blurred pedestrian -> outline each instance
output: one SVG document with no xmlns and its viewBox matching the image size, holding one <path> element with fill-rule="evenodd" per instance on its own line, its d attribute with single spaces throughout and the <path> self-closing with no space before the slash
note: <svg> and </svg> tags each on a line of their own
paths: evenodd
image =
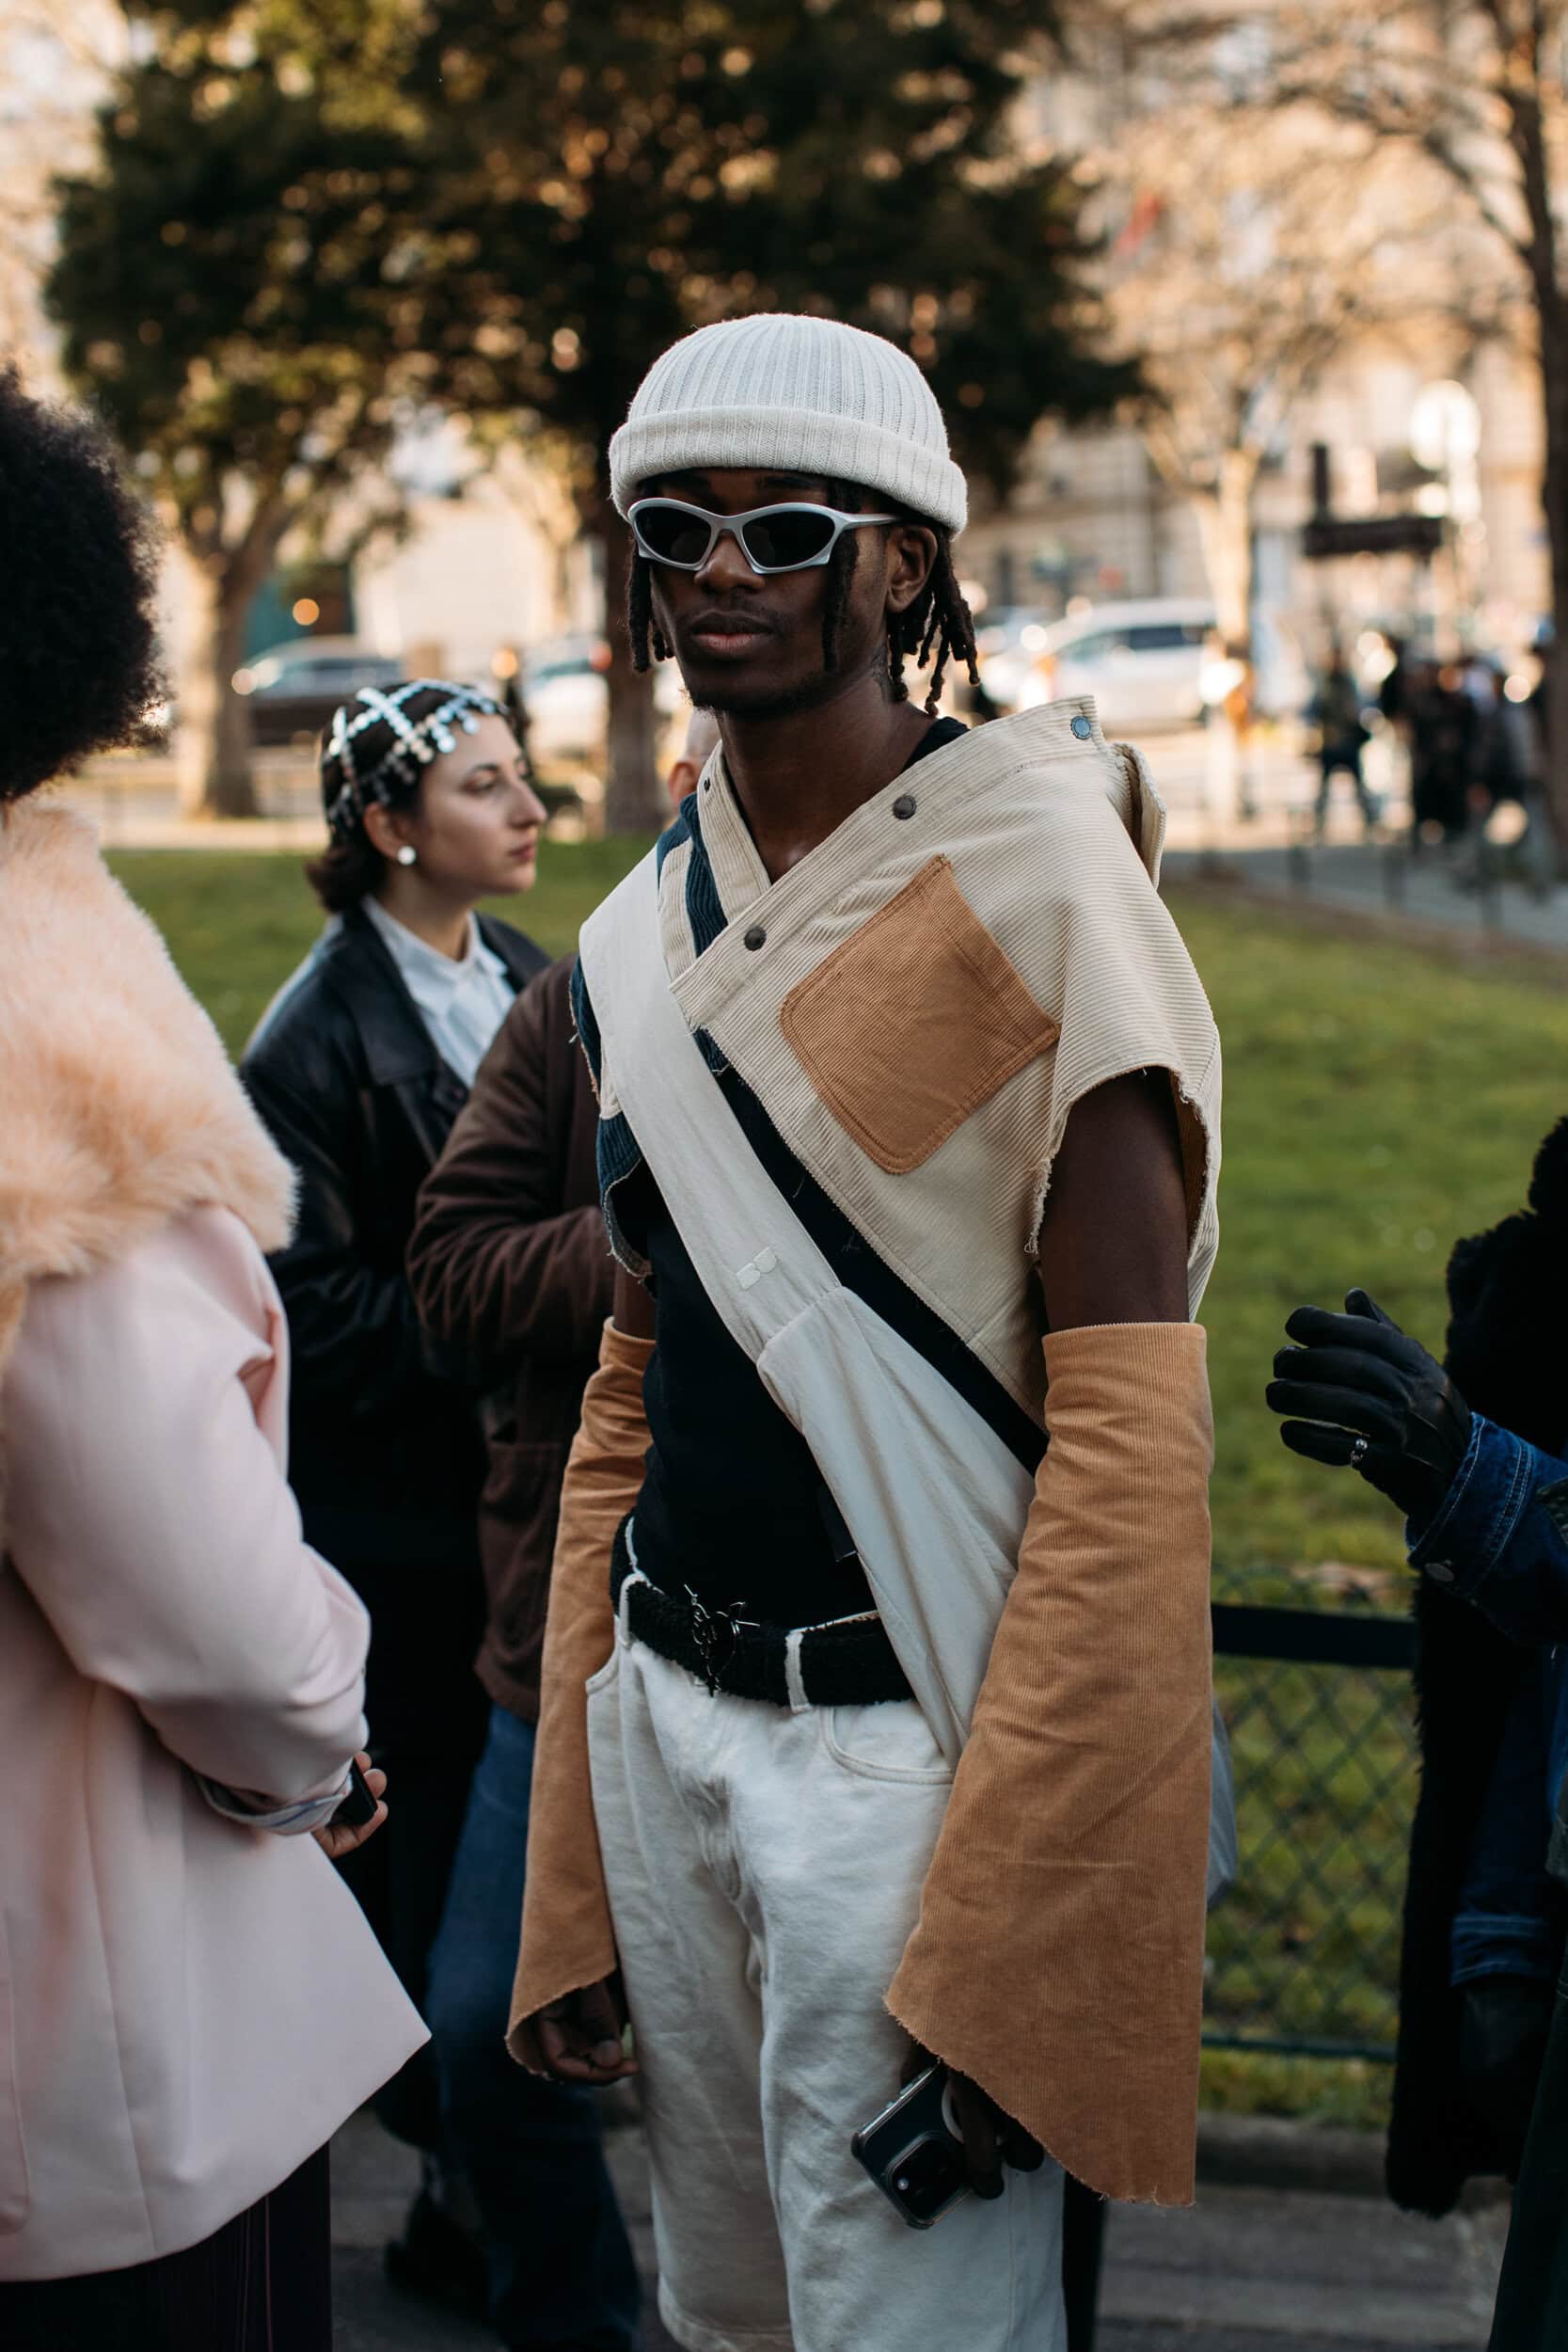
<svg viewBox="0 0 1568 2352">
<path fill-rule="evenodd" d="M 687 796 L 695 789 L 704 768 L 720 740 L 717 720 L 709 710 L 693 709 L 689 722 L 680 755 L 672 765 L 668 781 L 670 797 L 677 811 Z"/>
<path fill-rule="evenodd" d="M 1403 733 L 1407 726 L 1411 672 L 1405 641 L 1389 630 L 1382 630 L 1382 635 L 1388 661 L 1377 685 L 1376 702 L 1379 713 L 1387 724 L 1398 732 Z"/>
<path fill-rule="evenodd" d="M 1476 776 L 1489 813 L 1506 803 L 1524 803 L 1539 777 L 1541 761 L 1535 719 L 1525 703 L 1509 698 L 1504 672 L 1496 663 L 1483 666 L 1484 700 L 1477 700 L 1481 716 L 1477 741 Z"/>
<path fill-rule="evenodd" d="M 610 2352 L 634 2344 L 639 2294 L 635 2265 L 602 2155 L 594 2093 L 523 2073 L 508 2058 L 505 2042 L 522 1900 L 542 1646 L 562 1479 L 611 1298 L 611 1265 L 596 1176 L 597 1105 L 572 1028 L 570 957 L 530 983 L 509 1012 L 420 1196 L 407 1263 L 413 1295 L 433 1347 L 473 1367 L 485 1388 L 489 1470 L 479 1519 L 488 1604 L 477 1671 L 490 1702 L 489 1721 L 431 1963 L 428 1999 L 442 2092 L 445 2143 L 475 2190 L 485 2234 L 492 2322 L 508 2346 L 591 2344 Z M 701 765 L 700 714 L 689 734 L 688 754 Z"/>
<path fill-rule="evenodd" d="M 1366 834 L 1370 836 L 1381 812 L 1363 777 L 1362 754 L 1369 738 L 1359 686 L 1339 646 L 1335 645 L 1308 707 L 1307 718 L 1317 730 L 1320 783 L 1315 810 L 1315 834 L 1320 840 L 1324 835 L 1333 777 L 1341 772 L 1349 777 L 1358 803 Z"/>
<path fill-rule="evenodd" d="M 1401 2033 L 1388 2162 L 1389 2190 L 1400 2202 L 1434 2216 L 1451 2209 L 1471 2173 L 1500 2172 L 1519 2182 L 1492 2341 L 1495 2352 L 1557 2352 L 1568 2335 L 1568 2241 L 1561 2202 L 1568 2181 L 1568 2004 L 1559 1991 L 1568 1907 L 1568 1464 L 1559 1457 L 1568 1421 L 1568 1380 L 1550 1339 L 1568 1309 L 1568 1121 L 1548 1136 L 1535 1164 L 1528 1209 L 1456 1249 L 1449 1271 L 1452 1320 L 1445 1368 L 1356 1291 L 1340 1316 L 1309 1308 L 1292 1313 L 1268 1393 L 1288 1444 L 1314 1460 L 1354 1467 L 1403 1512 L 1412 1565 L 1423 1572 L 1418 1597 L 1422 1787 L 1413 1833 L 1401 1987 Z"/>
<path fill-rule="evenodd" d="M 514 732 L 491 697 L 458 682 L 419 680 L 386 692 L 363 689 L 325 730 L 320 764 L 330 846 L 308 871 L 332 923 L 264 1016 L 242 1061 L 244 1082 L 300 1183 L 297 1230 L 272 1262 L 288 1313 L 295 1370 L 289 1470 L 310 1539 L 349 1576 L 372 1615 L 368 1692 L 374 1756 L 395 1777 L 400 1800 L 387 1837 L 350 1864 L 350 1879 L 411 1996 L 423 2009 L 426 1969 L 488 1711 L 472 1666 L 484 1617 L 475 1517 L 485 1469 L 476 1391 L 463 1371 L 424 1341 L 403 1266 L 419 1186 L 438 1155 L 480 1063 L 517 991 L 547 960 L 520 931 L 475 912 L 479 900 L 531 885 L 542 814 Z M 441 2149 L 437 2070 L 427 2051 L 377 2102 L 383 2122 L 424 2154 L 424 2185 L 388 2266 L 399 2281 L 475 2305 L 485 2294 L 472 2210 Z"/>
<path fill-rule="evenodd" d="M 8 2352 L 328 2352 L 331 2337 L 327 2140 L 424 2039 L 423 2029 L 315 1841 L 343 1851 L 381 1824 L 331 1825 L 363 1740 L 364 1611 L 345 1583 L 305 1543 L 281 1468 L 288 1374 L 281 1311 L 261 1254 L 290 1231 L 290 1173 L 245 1102 L 211 1025 L 178 979 L 160 939 L 103 867 L 88 827 L 27 797 L 90 752 L 130 740 L 154 694 L 155 550 L 110 453 L 84 421 L 36 405 L 0 374 L 0 553 L 8 599 L 0 644 L 8 717 L 0 748 L 0 2342 Z"/>
<path fill-rule="evenodd" d="M 1462 839 L 1469 817 L 1469 791 L 1475 778 L 1480 713 L 1474 701 L 1465 690 L 1462 672 L 1456 664 L 1436 665 L 1423 664 L 1413 681 L 1408 705 L 1411 751 L 1412 849 L 1418 849 L 1436 833 L 1450 849 Z"/>
<path fill-rule="evenodd" d="M 1489 699 L 1481 712 L 1477 744 L 1476 818 L 1478 875 L 1482 858 L 1493 858 L 1542 893 L 1550 882 L 1553 863 L 1548 815 L 1544 804 L 1545 757 L 1539 710 L 1522 684 L 1510 679 L 1498 664 L 1488 664 Z M 1492 820 L 1499 810 L 1509 812 L 1501 821 L 1508 829 L 1497 845 L 1491 838 Z"/>
<path fill-rule="evenodd" d="M 665 2320 L 684 2344 L 881 2352 L 912 2344 L 1061 2352 L 1061 2164 L 1101 2193 L 1179 2201 L 1191 2194 L 1211 1783 L 1207 1483 L 1211 1436 L 1201 1334 L 1187 1320 L 1212 1255 L 1217 1045 L 1203 994 L 1154 888 L 1161 810 L 1132 755 L 1111 752 L 1076 699 L 973 730 L 936 715 L 948 663 L 974 664 L 974 629 L 951 555 L 967 500 L 930 388 L 906 354 L 838 321 L 772 315 L 702 328 L 656 361 L 611 447 L 612 496 L 636 536 L 627 608 L 635 660 L 672 655 L 722 738 L 676 823 L 584 928 L 573 997 L 599 1102 L 598 1180 L 621 1268 L 564 1481 L 547 1618 L 512 2048 L 559 2079 L 598 2085 L 641 2071 Z M 931 2119 L 860 2153 L 904 2084 Z M 933 655 L 924 707 L 904 671 Z"/>
</svg>

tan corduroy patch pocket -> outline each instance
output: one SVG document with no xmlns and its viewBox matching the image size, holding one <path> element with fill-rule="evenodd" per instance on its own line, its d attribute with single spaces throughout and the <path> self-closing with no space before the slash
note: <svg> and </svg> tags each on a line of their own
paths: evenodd
<svg viewBox="0 0 1568 2352">
<path fill-rule="evenodd" d="M 1055 1044 L 1060 1025 L 1039 1008 L 1011 962 L 965 901 L 946 856 L 938 856 L 791 993 L 781 1009 L 782 1030 L 820 1098 L 867 1155 L 889 1173 L 916 1168 L 1013 1074 Z"/>
</svg>

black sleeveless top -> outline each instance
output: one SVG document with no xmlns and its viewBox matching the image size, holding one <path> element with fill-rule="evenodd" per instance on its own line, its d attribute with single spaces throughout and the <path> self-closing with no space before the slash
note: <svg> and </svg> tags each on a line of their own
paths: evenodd
<svg viewBox="0 0 1568 2352">
<path fill-rule="evenodd" d="M 788 1629 L 820 1623 L 874 1607 L 866 1579 L 805 1441 L 769 1396 L 751 1361 L 716 1311 L 644 1165 L 616 1196 L 626 1238 L 649 1260 L 657 1311 L 657 1343 L 645 1377 L 643 1393 L 652 1442 L 633 1531 L 639 1565 L 659 1588 L 677 1596 L 689 1589 L 708 1608 Z M 717 1076 L 736 1119 L 736 1150 L 750 1150 L 752 1128 L 768 1125 L 752 1090 L 727 1067 Z M 915 747 L 907 767 L 966 732 L 960 721 L 936 721 Z M 776 1140 L 768 1166 L 775 1182 L 811 1179 Z M 846 1221 L 840 1237 L 817 1236 L 831 1263 L 863 1247 Z"/>
</svg>

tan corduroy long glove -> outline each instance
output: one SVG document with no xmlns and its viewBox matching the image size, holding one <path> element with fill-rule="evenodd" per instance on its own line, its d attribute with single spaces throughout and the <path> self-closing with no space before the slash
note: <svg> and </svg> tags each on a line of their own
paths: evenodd
<svg viewBox="0 0 1568 2352">
<path fill-rule="evenodd" d="M 925 1883 L 920 1917 L 887 1998 L 890 2010 L 920 2042 L 974 2080 L 1074 2174 L 1105 2196 L 1171 2204 L 1191 2202 L 1194 2181 L 1212 1754 L 1209 1480 L 1213 1444 L 1202 1329 L 1172 1323 L 1067 1329 L 1047 1339 L 1049 1448 L 943 1830 Z"/>
<path fill-rule="evenodd" d="M 613 1536 L 641 1490 L 648 1438 L 641 1382 L 655 1343 L 623 1334 L 607 1322 L 564 1477 L 542 1663 L 542 1698 L 531 1801 L 525 1899 L 508 2046 L 519 2063 L 540 2070 L 543 2060 L 530 2022 L 546 2004 L 607 1977 L 617 1963 L 594 1818 L 589 1767 L 585 1683 L 610 1658 L 616 1633 L 609 1586 Z"/>
</svg>

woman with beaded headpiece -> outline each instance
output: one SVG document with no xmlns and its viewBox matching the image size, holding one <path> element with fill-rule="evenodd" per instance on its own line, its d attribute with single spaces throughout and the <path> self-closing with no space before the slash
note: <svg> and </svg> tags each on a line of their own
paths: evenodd
<svg viewBox="0 0 1568 2352">
<path fill-rule="evenodd" d="M 515 732 L 497 701 L 469 684 L 420 678 L 386 691 L 363 688 L 336 713 L 322 738 L 321 774 L 329 846 L 306 870 L 332 922 L 269 1009 L 245 1051 L 241 1073 L 262 1119 L 301 1181 L 297 1231 L 272 1263 L 289 1318 L 294 1373 L 290 1471 L 309 1540 L 351 1580 L 373 1621 L 367 1704 L 376 1761 L 397 1760 L 398 1800 L 376 1863 L 347 1873 L 412 1998 L 424 2007 L 426 1957 L 436 1933 L 488 1711 L 472 1666 L 484 1621 L 475 1514 L 486 1470 L 481 1394 L 474 1368 L 437 1359 L 420 1332 L 403 1266 L 417 1194 L 517 992 L 549 959 L 521 932 L 477 912 L 480 901 L 531 886 L 543 816 Z M 388 2266 L 407 2282 L 479 2307 L 485 2294 L 482 2247 L 441 2119 L 439 2053 L 421 2052 L 377 2101 L 383 2123 L 423 2153 L 424 2185 Z"/>
</svg>

